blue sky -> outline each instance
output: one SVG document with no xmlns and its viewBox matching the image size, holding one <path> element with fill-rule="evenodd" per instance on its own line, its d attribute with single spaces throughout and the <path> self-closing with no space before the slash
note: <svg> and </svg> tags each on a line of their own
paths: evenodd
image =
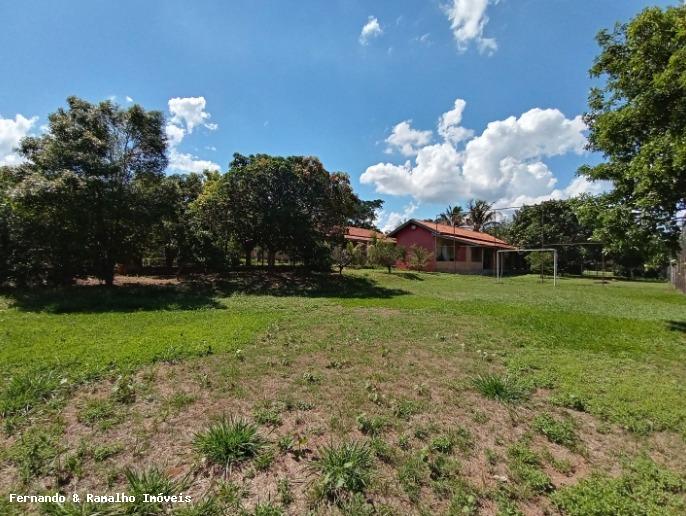
<svg viewBox="0 0 686 516">
<path fill-rule="evenodd" d="M 675 3 L 632 0 L 434 0 L 354 1 L 350 0 L 248 1 L 26 1 L 0 3 L 0 77 L 0 163 L 17 161 L 10 148 L 20 135 L 39 132 L 48 114 L 62 104 L 69 94 L 95 101 L 114 96 L 123 106 L 132 101 L 167 113 L 174 142 L 172 161 L 177 170 L 216 166 L 225 169 L 233 152 L 317 155 L 329 170 L 346 170 L 363 198 L 382 197 L 387 203 L 379 223 L 385 227 L 407 216 L 432 216 L 448 203 L 463 204 L 471 197 L 483 197 L 503 205 L 601 189 L 573 179 L 578 165 L 599 159 L 583 152 L 583 127 L 578 116 L 584 112 L 590 81 L 587 71 L 598 51 L 593 37 L 599 29 L 630 18 L 646 6 Z M 438 119 L 446 113 L 442 129 Z"/>
</svg>

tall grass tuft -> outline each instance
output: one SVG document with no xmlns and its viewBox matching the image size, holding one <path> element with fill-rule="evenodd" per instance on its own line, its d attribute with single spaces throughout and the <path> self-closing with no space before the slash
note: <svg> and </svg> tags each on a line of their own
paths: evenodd
<svg viewBox="0 0 686 516">
<path fill-rule="evenodd" d="M 373 460 L 373 455 L 371 450 L 367 445 L 354 442 L 349 442 L 336 446 L 327 446 L 321 449 L 319 458 L 314 466 L 322 476 L 319 485 L 322 495 L 333 501 L 341 501 L 351 494 L 364 492 L 372 480 Z"/>
<path fill-rule="evenodd" d="M 21 414 L 25 414 L 38 404 L 46 401 L 51 397 L 60 385 L 60 378 L 52 372 L 29 372 L 24 374 L 13 377 L 9 382 L 5 390 L 0 395 L 0 417 L 6 417 Z"/>
<path fill-rule="evenodd" d="M 173 479 L 164 472 L 156 468 L 152 468 L 144 471 L 136 471 L 129 468 L 124 473 L 128 486 L 128 494 L 133 495 L 136 499 L 127 508 L 125 514 L 164 514 L 168 504 L 161 502 L 145 502 L 143 495 L 147 493 L 151 495 L 168 495 L 166 496 L 178 495 L 189 487 L 188 477 L 184 477 L 180 479 Z"/>
<path fill-rule="evenodd" d="M 492 374 L 487 375 L 480 375 L 471 380 L 474 387 L 485 397 L 504 403 L 514 403 L 520 401 L 525 397 L 525 393 L 519 385 L 509 377 L 503 377 Z"/>
<path fill-rule="evenodd" d="M 194 446 L 198 452 L 212 462 L 226 467 L 246 461 L 256 457 L 266 444 L 265 440 L 259 435 L 257 426 L 239 418 L 229 418 L 220 421 L 210 426 L 205 430 L 195 435 Z"/>
</svg>

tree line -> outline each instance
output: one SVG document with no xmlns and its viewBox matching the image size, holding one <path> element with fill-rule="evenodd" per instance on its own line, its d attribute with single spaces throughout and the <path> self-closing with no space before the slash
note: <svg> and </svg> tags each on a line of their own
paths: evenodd
<svg viewBox="0 0 686 516">
<path fill-rule="evenodd" d="M 20 165 L 0 168 L 0 283 L 29 284 L 69 284 L 80 276 L 93 275 L 112 285 L 116 265 L 140 264 L 144 256 L 163 254 L 167 266 L 174 264 L 183 270 L 223 271 L 241 264 L 250 265 L 254 251 L 259 248 L 272 266 L 279 251 L 308 269 L 328 269 L 331 264 L 331 245 L 342 244 L 345 225 L 371 228 L 375 212 L 383 205 L 381 200 L 363 201 L 354 192 L 346 173 L 327 171 L 317 158 L 303 156 L 235 155 L 226 174 L 214 171 L 167 176 L 167 144 L 164 115 L 156 111 L 147 111 L 137 105 L 124 110 L 109 100 L 95 104 L 70 96 L 67 105 L 49 116 L 48 128 L 42 135 L 23 138 L 18 151 L 24 160 Z"/>
</svg>

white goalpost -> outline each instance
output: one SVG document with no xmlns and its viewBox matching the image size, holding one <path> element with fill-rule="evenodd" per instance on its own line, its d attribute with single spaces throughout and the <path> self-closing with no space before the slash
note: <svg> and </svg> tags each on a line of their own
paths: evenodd
<svg viewBox="0 0 686 516">
<path fill-rule="evenodd" d="M 558 256 L 557 249 L 551 248 L 541 248 L 537 249 L 525 249 L 503 250 L 498 250 L 496 254 L 496 282 L 501 282 L 503 261 L 501 258 L 501 253 L 510 253 L 533 252 L 549 252 L 553 253 L 553 286 L 556 286 Z"/>
</svg>

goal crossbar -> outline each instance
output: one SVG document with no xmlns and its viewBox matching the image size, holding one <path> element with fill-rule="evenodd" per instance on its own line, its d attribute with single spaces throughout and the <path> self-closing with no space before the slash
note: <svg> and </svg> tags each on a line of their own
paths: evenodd
<svg viewBox="0 0 686 516">
<path fill-rule="evenodd" d="M 532 252 L 552 252 L 554 260 L 553 269 L 553 286 L 556 286 L 557 274 L 558 253 L 557 249 L 551 248 L 537 248 L 535 249 L 524 249 L 502 250 L 498 250 L 496 254 L 496 280 L 499 282 L 502 276 L 501 271 L 502 260 L 501 259 L 501 253 L 509 253 Z"/>
</svg>

